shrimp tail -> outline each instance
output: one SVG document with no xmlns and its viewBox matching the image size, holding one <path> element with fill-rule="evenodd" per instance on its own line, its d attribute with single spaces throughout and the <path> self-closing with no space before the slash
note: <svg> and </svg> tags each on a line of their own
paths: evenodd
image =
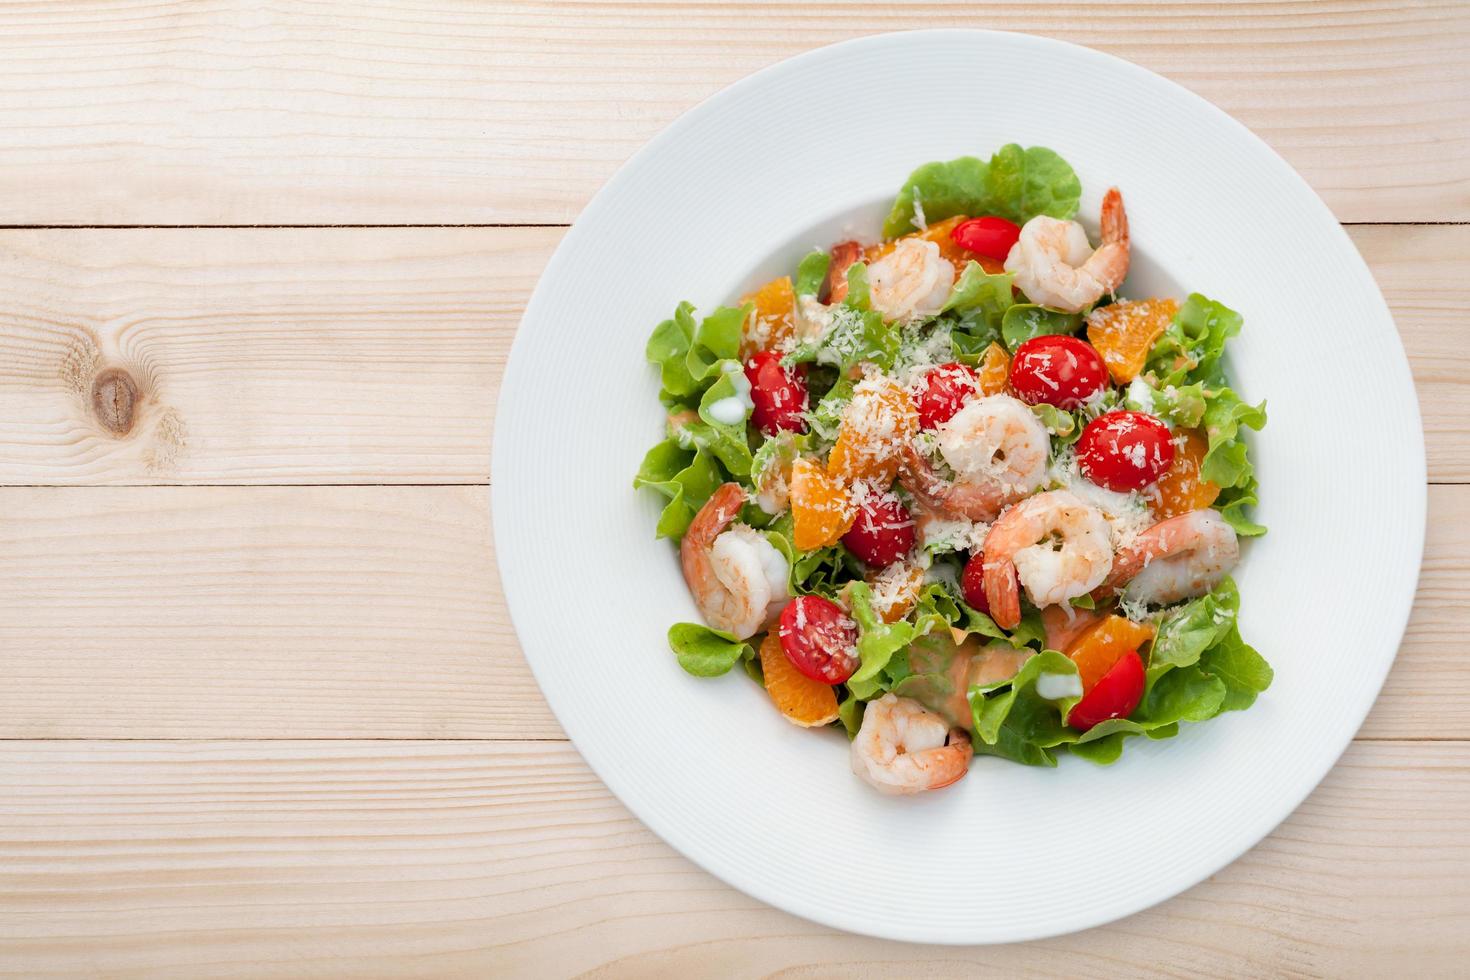
<svg viewBox="0 0 1470 980">
<path fill-rule="evenodd" d="M 863 248 L 857 241 L 845 241 L 833 245 L 830 251 L 831 259 L 827 277 L 822 290 L 827 296 L 826 302 L 830 305 L 841 303 L 846 297 L 848 291 L 847 270 L 862 257 Z"/>
<path fill-rule="evenodd" d="M 958 485 L 944 480 L 934 470 L 932 465 L 912 442 L 905 442 L 900 449 L 903 470 L 902 485 L 916 498 L 928 508 L 948 517 L 960 517 L 973 522 L 989 523 L 995 519 L 1005 502 L 1002 494 L 994 488 L 980 484 Z"/>
<path fill-rule="evenodd" d="M 942 789 L 957 782 L 966 774 L 974 753 L 973 743 L 969 733 L 960 728 L 954 728 L 949 733 L 945 747 L 939 751 L 945 756 L 943 769 L 947 769 L 949 774 L 939 776 L 937 781 L 929 786 L 929 790 Z"/>
<path fill-rule="evenodd" d="M 1126 249 L 1130 246 L 1129 226 L 1120 190 L 1116 187 L 1112 187 L 1106 193 L 1103 199 L 1100 216 L 1101 239 L 1104 244 L 1120 244 Z"/>
<path fill-rule="evenodd" d="M 1001 629 L 1012 630 L 1020 624 L 1020 594 L 1018 574 L 1014 563 L 1009 558 L 992 562 L 987 560 L 983 566 L 982 580 L 991 618 Z"/>
</svg>

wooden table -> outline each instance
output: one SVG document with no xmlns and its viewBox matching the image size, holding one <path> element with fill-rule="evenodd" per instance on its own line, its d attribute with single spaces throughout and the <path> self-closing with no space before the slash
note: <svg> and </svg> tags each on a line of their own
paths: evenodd
<svg viewBox="0 0 1470 980">
<path fill-rule="evenodd" d="M 0 2 L 0 737 L 0 970 L 16 975 L 664 975 L 939 976 L 979 969 L 1054 975 L 1464 974 L 1470 923 L 1470 597 L 1470 354 L 1470 6 L 1452 2 L 995 4 L 609 3 L 78 0 L 68 3 Z M 762 65 L 847 36 L 935 24 L 1001 27 L 1084 42 L 1160 71 L 1220 104 L 1286 155 L 1344 220 L 1391 303 L 1419 385 L 1428 443 L 1430 532 L 1417 604 L 1394 671 L 1359 737 L 1318 791 L 1268 839 L 1219 875 L 1154 910 L 1085 934 L 1009 948 L 925 948 L 854 938 L 783 915 L 727 888 L 664 846 L 609 795 L 562 736 L 523 663 L 500 593 L 488 526 L 489 450 L 497 385 L 525 298 L 566 225 L 618 164 L 687 106 Z"/>
</svg>

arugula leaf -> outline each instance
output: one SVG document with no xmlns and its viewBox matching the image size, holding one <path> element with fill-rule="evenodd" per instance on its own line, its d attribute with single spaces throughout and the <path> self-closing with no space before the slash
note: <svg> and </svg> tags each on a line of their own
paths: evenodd
<svg viewBox="0 0 1470 980">
<path fill-rule="evenodd" d="M 668 630 L 668 641 L 682 668 L 692 675 L 704 677 L 718 676 L 728 672 L 738 659 L 753 657 L 750 645 L 723 631 L 715 630 L 701 624 L 677 623 Z"/>
<path fill-rule="evenodd" d="M 1013 353 L 1020 344 L 1037 336 L 1062 334 L 1074 335 L 1084 320 L 1080 313 L 1069 313 L 1052 309 L 1032 303 L 1012 305 L 1007 309 L 1002 320 L 1001 335 L 1005 344 Z"/>
</svg>

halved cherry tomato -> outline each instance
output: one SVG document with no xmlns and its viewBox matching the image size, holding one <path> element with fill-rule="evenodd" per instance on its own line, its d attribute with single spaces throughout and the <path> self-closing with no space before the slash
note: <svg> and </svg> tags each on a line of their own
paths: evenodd
<svg viewBox="0 0 1470 980">
<path fill-rule="evenodd" d="M 1065 409 L 1075 409 L 1102 390 L 1108 384 L 1108 372 L 1100 355 L 1091 345 L 1075 337 L 1064 335 L 1043 335 L 1024 342 L 1017 349 L 1010 368 L 1010 383 L 1019 398 L 1029 404 L 1048 404 Z"/>
<path fill-rule="evenodd" d="M 1136 652 L 1144 643 L 1152 639 L 1155 631 L 1151 625 L 1136 623 L 1124 617 L 1110 614 L 1104 617 L 1083 633 L 1069 647 L 1061 648 L 1077 666 L 1084 693 L 1090 692 L 1123 655 L 1131 650 Z"/>
<path fill-rule="evenodd" d="M 931 369 L 924 375 L 914 399 L 914 404 L 921 428 L 932 429 L 953 417 L 969 398 L 976 396 L 979 392 L 979 379 L 976 371 L 967 365 L 955 361 Z"/>
<path fill-rule="evenodd" d="M 842 542 L 849 551 L 871 568 L 882 568 L 907 555 L 915 543 L 916 535 L 914 520 L 897 496 L 890 492 L 869 492 L 858 504 L 855 522 L 842 538 Z"/>
<path fill-rule="evenodd" d="M 780 365 L 780 354 L 767 351 L 753 355 L 746 363 L 745 374 L 751 385 L 750 397 L 754 405 L 750 419 L 765 435 L 773 435 L 781 431 L 805 432 L 806 423 L 802 413 L 806 410 L 808 402 L 804 365 L 798 365 L 791 371 Z"/>
<path fill-rule="evenodd" d="M 997 216 L 984 216 L 968 220 L 955 227 L 951 233 L 953 241 L 963 248 L 1003 262 L 1019 237 L 1021 228 L 1011 222 Z"/>
<path fill-rule="evenodd" d="M 1076 452 L 1080 471 L 1090 481 L 1108 489 L 1121 492 L 1143 489 L 1169 470 L 1175 456 L 1172 434 L 1158 418 L 1143 412 L 1115 411 L 1098 417 L 1088 424 L 1077 443 Z"/>
<path fill-rule="evenodd" d="M 840 607 L 828 599 L 813 594 L 793 599 L 783 611 L 779 620 L 778 635 L 784 652 L 793 665 L 806 677 L 831 685 L 844 682 L 855 672 L 859 664 L 856 646 L 858 636 L 856 626 Z"/>
<path fill-rule="evenodd" d="M 965 566 L 961 578 L 961 590 L 965 602 L 978 611 L 989 615 L 989 604 L 983 582 L 983 553 L 977 550 L 972 553 Z"/>
<path fill-rule="evenodd" d="M 1125 718 L 1136 709 L 1144 693 L 1146 676 L 1142 660 L 1136 651 L 1127 651 L 1102 677 L 1091 690 L 1072 709 L 1066 721 L 1070 727 L 1085 731 L 1104 721 L 1115 718 Z"/>
</svg>

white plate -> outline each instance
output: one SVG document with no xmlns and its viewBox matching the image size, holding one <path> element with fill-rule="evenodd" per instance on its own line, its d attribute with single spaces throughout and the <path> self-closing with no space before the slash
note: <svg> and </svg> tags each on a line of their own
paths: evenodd
<svg viewBox="0 0 1470 980">
<path fill-rule="evenodd" d="M 1204 879 L 1261 839 L 1309 793 L 1348 744 L 1381 687 L 1407 620 L 1422 551 L 1426 471 L 1417 405 L 1401 342 L 1371 275 L 1328 209 L 1284 160 L 1221 111 L 1166 79 L 1096 51 L 1024 35 L 946 29 L 871 37 L 811 52 L 751 76 L 687 113 L 633 158 L 590 203 L 545 270 L 516 337 L 500 400 L 493 460 L 494 524 L 505 591 L 524 651 L 553 710 L 589 764 L 632 811 L 678 850 L 735 887 L 787 911 L 846 930 L 911 941 L 973 943 L 1023 940 L 1086 928 L 1143 909 Z M 1251 710 L 1190 727 L 1171 741 L 1130 740 L 1122 761 L 1107 769 L 1064 756 L 1058 769 L 1035 769 L 982 757 L 956 787 L 917 798 L 881 798 L 849 773 L 846 739 L 790 726 L 740 670 L 710 681 L 684 675 L 665 643 L 669 623 L 697 619 L 669 543 L 652 537 L 660 501 L 629 486 L 643 452 L 662 436 L 655 370 L 642 360 L 646 335 L 686 297 L 706 311 L 779 272 L 845 227 L 875 235 L 882 210 L 915 165 L 965 154 L 986 155 L 1006 142 L 1053 147 L 1084 181 L 1083 215 L 1095 216 L 1103 189 L 1124 189 L 1136 256 L 1126 293 L 1201 291 L 1243 312 L 1246 326 L 1230 349 L 1236 385 L 1248 399 L 1269 399 L 1270 424 L 1254 443 L 1268 536 L 1251 544 L 1237 575 L 1243 598 L 1242 633 L 1275 666 L 1275 683 Z"/>
</svg>

